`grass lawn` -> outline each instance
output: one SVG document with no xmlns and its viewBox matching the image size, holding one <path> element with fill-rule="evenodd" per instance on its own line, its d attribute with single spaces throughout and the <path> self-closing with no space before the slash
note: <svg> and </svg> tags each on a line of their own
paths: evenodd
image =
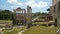
<svg viewBox="0 0 60 34">
<path fill-rule="evenodd" d="M 35 23 L 31 23 L 34 24 L 47 24 L 49 22 L 33 22 Z"/>
<path fill-rule="evenodd" d="M 8 22 L 8 23 L 13 21 L 11 20 L 0 20 L 0 22 Z"/>
<path fill-rule="evenodd" d="M 58 27 L 49 27 L 39 26 L 35 26 L 33 27 L 32 27 L 25 31 L 23 34 L 56 34 L 57 28 Z"/>
<path fill-rule="evenodd" d="M 7 32 L 10 30 L 6 30 L 2 31 L 5 33 L 3 34 L 17 34 L 21 31 L 20 27 L 19 29 L 12 29 L 12 32 Z"/>
</svg>

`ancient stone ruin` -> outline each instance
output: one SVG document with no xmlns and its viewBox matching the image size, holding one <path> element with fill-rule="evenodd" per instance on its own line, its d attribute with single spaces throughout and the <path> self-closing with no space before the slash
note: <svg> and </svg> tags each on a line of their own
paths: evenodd
<svg viewBox="0 0 60 34">
<path fill-rule="evenodd" d="M 14 20 L 13 24 L 16 25 L 16 24 L 21 25 L 25 25 L 29 28 L 32 24 L 32 8 L 29 6 L 27 6 L 27 11 L 26 9 L 22 9 L 20 8 L 14 9 L 14 18 L 13 22 Z"/>
</svg>

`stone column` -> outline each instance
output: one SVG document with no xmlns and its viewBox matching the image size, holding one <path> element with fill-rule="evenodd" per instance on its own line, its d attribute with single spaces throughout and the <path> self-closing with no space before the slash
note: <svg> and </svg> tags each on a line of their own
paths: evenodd
<svg viewBox="0 0 60 34">
<path fill-rule="evenodd" d="M 24 25 L 26 25 L 26 11 L 27 10 L 23 9 L 24 13 L 23 11 L 24 15 Z"/>
<path fill-rule="evenodd" d="M 27 6 L 27 28 L 30 28 L 32 25 L 32 8 L 29 6 Z"/>
</svg>

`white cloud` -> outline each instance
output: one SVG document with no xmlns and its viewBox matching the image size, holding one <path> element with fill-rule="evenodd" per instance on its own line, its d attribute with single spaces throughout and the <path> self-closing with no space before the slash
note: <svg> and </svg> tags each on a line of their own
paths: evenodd
<svg viewBox="0 0 60 34">
<path fill-rule="evenodd" d="M 17 0 L 8 0 L 9 3 L 14 3 L 12 2 L 17 3 Z"/>
<path fill-rule="evenodd" d="M 26 1 L 26 5 L 28 5 L 32 7 L 33 8 L 37 7 L 38 8 L 42 8 L 48 6 L 48 3 L 43 1 L 41 1 L 38 3 L 37 3 L 33 0 L 29 0 L 27 3 Z"/>
<path fill-rule="evenodd" d="M 32 7 L 36 7 L 37 4 L 33 1 L 35 0 L 28 0 L 30 1 L 26 2 L 26 5 L 28 5 Z"/>
<path fill-rule="evenodd" d="M 19 0 L 9 0 L 6 2 L 9 2 L 11 4 L 17 4 L 22 5 L 23 3 L 17 1 Z"/>
<path fill-rule="evenodd" d="M 9 2 L 11 4 L 15 4 L 15 6 L 10 7 L 12 8 L 16 8 L 17 6 L 18 4 L 18 6 L 22 5 L 23 7 L 23 4 L 31 6 L 33 8 L 43 8 L 49 5 L 47 4 L 49 3 L 42 1 L 38 2 L 38 3 L 33 0 L 28 0 L 27 2 L 23 3 L 22 3 L 17 0 L 9 0 L 6 2 Z"/>
<path fill-rule="evenodd" d="M 37 6 L 38 7 L 44 7 L 48 6 L 47 2 L 40 1 Z"/>
</svg>

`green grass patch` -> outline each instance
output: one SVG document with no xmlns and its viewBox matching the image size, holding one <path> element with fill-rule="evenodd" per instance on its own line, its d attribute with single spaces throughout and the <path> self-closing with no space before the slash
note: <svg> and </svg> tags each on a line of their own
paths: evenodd
<svg viewBox="0 0 60 34">
<path fill-rule="evenodd" d="M 31 23 L 34 24 L 48 24 L 48 22 L 33 22 L 35 23 Z"/>
<path fill-rule="evenodd" d="M 0 23 L 12 23 L 13 20 L 0 20 Z"/>
<path fill-rule="evenodd" d="M 4 30 L 3 33 L 6 34 L 17 34 L 21 31 L 20 27 L 19 29 L 12 29 L 12 31 L 10 33 L 9 30 Z"/>
<path fill-rule="evenodd" d="M 0 20 L 0 24 L 2 22 L 8 22 L 9 23 L 13 21 L 11 20 Z"/>
<path fill-rule="evenodd" d="M 32 27 L 25 31 L 23 34 L 56 34 L 57 28 L 55 27 L 49 27 L 39 26 L 35 26 L 33 27 Z"/>
</svg>

